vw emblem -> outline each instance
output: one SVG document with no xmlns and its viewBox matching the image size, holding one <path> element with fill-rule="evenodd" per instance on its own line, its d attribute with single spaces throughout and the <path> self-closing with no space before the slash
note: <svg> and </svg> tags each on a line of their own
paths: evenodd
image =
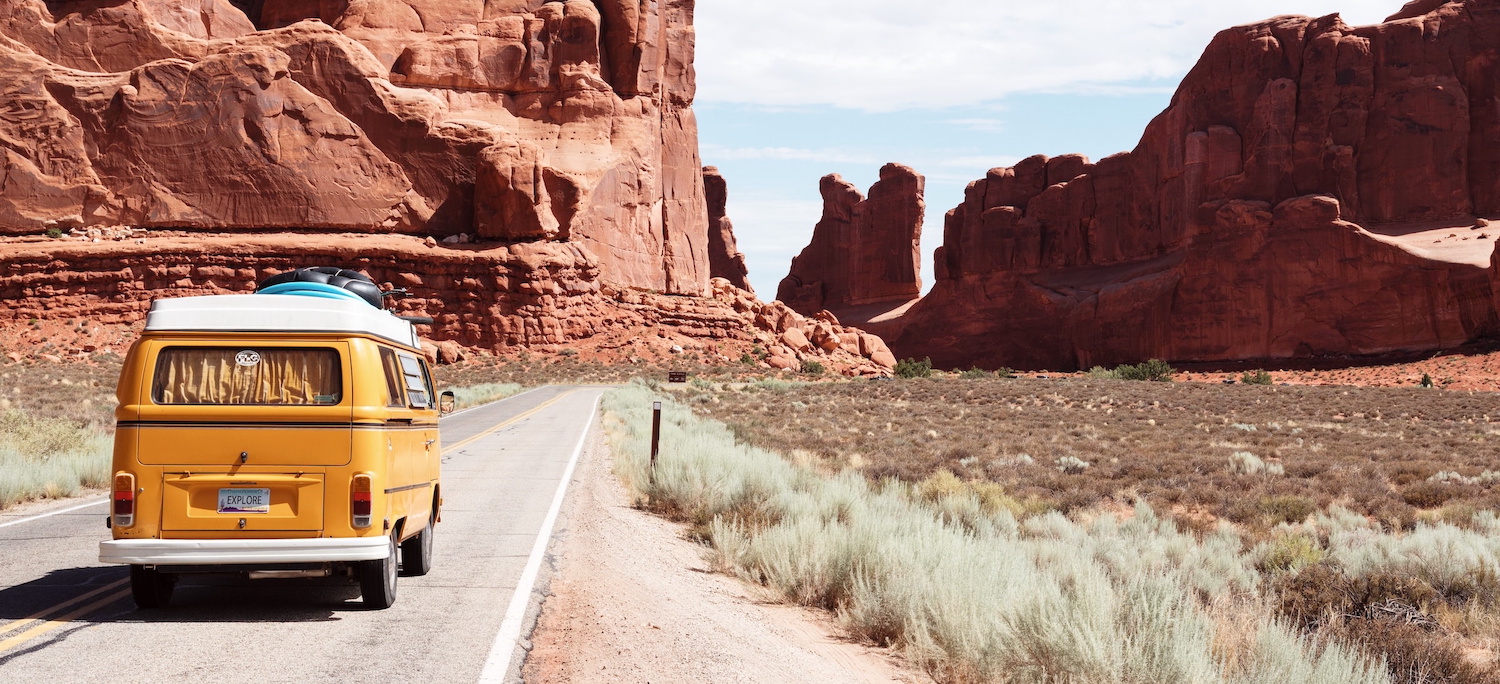
<svg viewBox="0 0 1500 684">
<path fill-rule="evenodd" d="M 261 361 L 261 357 L 258 352 L 251 350 L 247 350 L 237 353 L 235 358 L 236 362 L 239 366 L 248 367 L 258 365 Z"/>
</svg>

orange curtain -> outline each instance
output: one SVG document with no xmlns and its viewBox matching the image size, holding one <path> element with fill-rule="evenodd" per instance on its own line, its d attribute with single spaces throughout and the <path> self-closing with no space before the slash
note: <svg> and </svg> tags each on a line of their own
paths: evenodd
<svg viewBox="0 0 1500 684">
<path fill-rule="evenodd" d="M 174 347 L 165 349 L 159 354 L 153 386 L 153 399 L 160 404 L 257 405 L 331 405 L 341 402 L 342 386 L 338 351 L 330 349 L 290 349 L 194 348 Z"/>
</svg>

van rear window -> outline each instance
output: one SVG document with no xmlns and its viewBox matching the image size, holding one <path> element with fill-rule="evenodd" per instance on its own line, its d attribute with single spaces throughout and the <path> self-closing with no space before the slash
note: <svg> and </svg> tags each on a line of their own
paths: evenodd
<svg viewBox="0 0 1500 684">
<path fill-rule="evenodd" d="M 339 351 L 327 348 L 286 348 L 168 347 L 159 352 L 152 387 L 152 398 L 157 404 L 172 405 L 335 405 L 341 403 L 343 387 Z"/>
</svg>

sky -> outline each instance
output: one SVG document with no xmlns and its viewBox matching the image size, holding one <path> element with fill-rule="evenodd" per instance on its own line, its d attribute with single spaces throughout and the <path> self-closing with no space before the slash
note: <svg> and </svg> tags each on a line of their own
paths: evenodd
<svg viewBox="0 0 1500 684">
<path fill-rule="evenodd" d="M 922 238 L 924 290 L 932 285 L 931 252 L 942 243 L 942 215 L 961 202 L 964 187 L 995 166 L 1006 166 L 1033 154 L 1083 153 L 1095 160 L 1134 148 L 1149 120 L 1166 108 L 1178 83 L 1218 31 L 1280 15 L 1321 16 L 1337 12 L 1351 25 L 1374 24 L 1400 9 L 1405 0 L 925 0 L 697 0 L 697 101 L 703 164 L 720 167 L 729 185 L 728 211 L 756 293 L 769 301 L 794 256 L 806 245 L 821 214 L 818 179 L 836 172 L 866 192 L 884 163 L 899 161 L 927 177 L 927 215 Z"/>
</svg>

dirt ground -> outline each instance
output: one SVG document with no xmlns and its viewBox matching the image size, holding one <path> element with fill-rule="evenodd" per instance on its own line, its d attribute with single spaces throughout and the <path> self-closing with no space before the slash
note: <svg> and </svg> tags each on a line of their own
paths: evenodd
<svg viewBox="0 0 1500 684">
<path fill-rule="evenodd" d="M 632 508 L 624 490 L 611 471 L 608 448 L 596 437 L 581 463 L 555 552 L 558 568 L 541 611 L 523 671 L 524 681 L 539 684 L 645 683 L 660 684 L 816 682 L 862 684 L 898 682 L 925 683 L 932 680 L 905 668 L 891 653 L 843 639 L 830 618 L 804 609 L 770 604 L 751 585 L 709 571 L 698 545 L 684 539 L 682 527 Z"/>
</svg>

